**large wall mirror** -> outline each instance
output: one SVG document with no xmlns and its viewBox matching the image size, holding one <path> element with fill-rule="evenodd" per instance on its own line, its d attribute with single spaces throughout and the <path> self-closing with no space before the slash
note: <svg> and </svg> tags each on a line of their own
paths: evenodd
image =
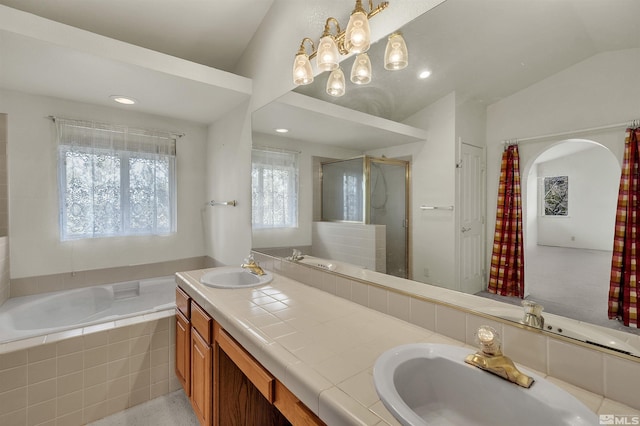
<svg viewBox="0 0 640 426">
<path fill-rule="evenodd" d="M 334 231 L 323 229 L 322 210 L 322 163 L 362 157 L 408 161 L 410 165 L 408 208 L 402 225 L 408 227 L 408 279 L 486 297 L 487 272 L 495 223 L 497 185 L 504 140 L 519 139 L 525 228 L 525 293 L 543 305 L 545 312 L 597 325 L 598 332 L 609 330 L 618 339 L 629 341 L 639 332 L 607 319 L 607 300 L 615 210 L 624 143 L 625 124 L 640 118 L 640 29 L 634 17 L 640 16 L 640 2 L 633 0 L 548 1 L 448 0 L 400 29 L 409 49 L 409 67 L 399 71 L 384 71 L 381 61 L 387 39 L 372 45 L 370 55 L 373 66 L 372 83 L 362 87 L 347 82 L 346 95 L 335 99 L 325 93 L 327 73 L 318 75 L 311 85 L 299 87 L 253 114 L 253 147 L 292 153 L 298 158 L 299 212 L 296 228 L 253 228 L 253 249 L 288 258 L 294 248 L 315 257 L 314 248 L 329 234 L 343 246 L 338 257 L 330 260 L 364 267 L 364 263 L 350 256 L 359 249 L 345 236 L 360 230 Z M 381 216 L 394 210 L 384 192 L 393 192 L 386 175 L 365 177 L 364 192 L 375 186 L 384 191 L 372 196 Z M 544 207 L 553 201 L 544 195 L 553 184 L 569 202 Z M 373 255 L 382 253 L 373 230 L 369 237 Z M 341 64 L 347 76 L 354 58 L 346 58 Z M 417 78 L 424 69 L 432 73 L 427 79 Z M 638 347 L 624 351 L 640 357 Z M 520 300 L 502 300 L 511 307 Z M 289 133 L 276 133 L 276 128 L 287 128 Z M 386 246 L 399 250 L 391 240 Z"/>
</svg>

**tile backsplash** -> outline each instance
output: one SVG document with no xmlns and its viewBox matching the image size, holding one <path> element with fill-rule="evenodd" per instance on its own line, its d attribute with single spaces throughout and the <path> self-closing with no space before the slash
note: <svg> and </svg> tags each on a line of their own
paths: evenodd
<svg viewBox="0 0 640 426">
<path fill-rule="evenodd" d="M 283 261 L 279 259 L 255 253 L 256 260 L 265 268 L 311 286 L 318 288 L 354 302 L 393 316 L 475 347 L 474 334 L 478 327 L 485 324 L 495 327 L 503 338 L 504 352 L 515 361 L 527 367 L 596 394 L 640 410 L 640 398 L 634 389 L 640 381 L 640 362 L 615 355 L 535 330 L 531 330 L 457 308 L 451 303 L 441 303 L 406 294 L 374 284 Z"/>
</svg>

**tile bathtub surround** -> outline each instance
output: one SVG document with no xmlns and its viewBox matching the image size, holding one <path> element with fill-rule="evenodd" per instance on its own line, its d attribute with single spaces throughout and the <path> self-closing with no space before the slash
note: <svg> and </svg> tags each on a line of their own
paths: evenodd
<svg viewBox="0 0 640 426">
<path fill-rule="evenodd" d="M 504 352 L 515 361 L 544 375 L 549 375 L 581 389 L 599 396 L 601 401 L 613 400 L 625 404 L 640 413 L 640 399 L 636 392 L 626 392 L 640 382 L 640 362 L 604 352 L 560 337 L 556 338 L 543 333 L 471 313 L 453 306 L 453 300 L 444 303 L 412 296 L 364 281 L 350 279 L 300 265 L 256 254 L 256 259 L 269 269 L 311 286 L 378 311 L 409 322 L 457 341 L 476 347 L 474 336 L 478 327 L 485 324 L 493 326 L 502 335 Z M 321 285 L 332 280 L 322 275 L 334 275 L 335 286 Z M 410 300 L 405 304 L 404 297 Z M 602 414 L 611 414 L 603 410 Z"/>
<path fill-rule="evenodd" d="M 321 222 L 312 222 L 312 252 L 314 256 L 327 259 L 339 259 L 344 262 L 364 266 L 369 269 L 386 273 L 386 240 L 385 227 L 381 225 L 372 225 L 353 223 Z"/>
<path fill-rule="evenodd" d="M 207 257 L 195 257 L 191 258 L 141 265 L 117 267 L 40 276 L 12 279 L 10 287 L 10 297 L 17 297 L 62 290 L 66 290 L 97 285 L 124 282 L 133 280 L 173 275 L 176 271 L 198 269 L 215 266 L 216 262 Z"/>
<path fill-rule="evenodd" d="M 178 389 L 180 385 L 174 376 L 175 325 L 172 317 L 161 319 L 89 334 L 0 355 L 0 425 L 23 425 L 54 424 L 67 426 L 82 425 Z"/>
</svg>

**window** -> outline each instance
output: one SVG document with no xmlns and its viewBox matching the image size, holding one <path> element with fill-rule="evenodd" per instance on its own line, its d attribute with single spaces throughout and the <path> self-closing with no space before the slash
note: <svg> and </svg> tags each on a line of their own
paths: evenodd
<svg viewBox="0 0 640 426">
<path fill-rule="evenodd" d="M 254 229 L 269 228 L 294 228 L 298 226 L 298 154 L 294 152 L 265 150 L 267 149 L 252 149 L 252 225 Z"/>
<path fill-rule="evenodd" d="M 342 191 L 343 197 L 343 220 L 348 221 L 363 221 L 363 205 L 362 182 L 363 178 L 362 174 L 354 173 L 347 170 L 342 177 L 343 179 Z"/>
<path fill-rule="evenodd" d="M 175 150 L 175 137 L 168 134 L 95 123 L 56 118 L 58 137 L 58 162 L 61 240 L 118 236 L 168 234 L 176 231 Z"/>
<path fill-rule="evenodd" d="M 543 216 L 568 216 L 568 176 L 544 177 L 544 188 L 543 197 L 544 205 Z"/>
</svg>

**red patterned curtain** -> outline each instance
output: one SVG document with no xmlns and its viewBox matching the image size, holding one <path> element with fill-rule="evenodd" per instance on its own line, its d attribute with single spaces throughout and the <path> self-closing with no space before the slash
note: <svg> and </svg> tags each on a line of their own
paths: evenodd
<svg viewBox="0 0 640 426">
<path fill-rule="evenodd" d="M 639 208 L 640 204 L 640 156 L 639 152 L 640 128 L 628 128 L 626 132 L 624 156 L 619 189 L 612 261 L 608 308 L 608 315 L 610 319 L 621 319 L 626 326 L 639 328 L 638 321 L 638 312 L 640 305 L 638 298 L 638 274 L 640 270 L 638 266 L 640 243 Z"/>
<path fill-rule="evenodd" d="M 499 185 L 495 231 L 488 288 L 488 292 L 508 296 L 524 298 L 524 273 L 523 230 L 520 174 L 519 167 L 519 153 L 517 145 L 509 145 L 503 153 Z"/>
</svg>

